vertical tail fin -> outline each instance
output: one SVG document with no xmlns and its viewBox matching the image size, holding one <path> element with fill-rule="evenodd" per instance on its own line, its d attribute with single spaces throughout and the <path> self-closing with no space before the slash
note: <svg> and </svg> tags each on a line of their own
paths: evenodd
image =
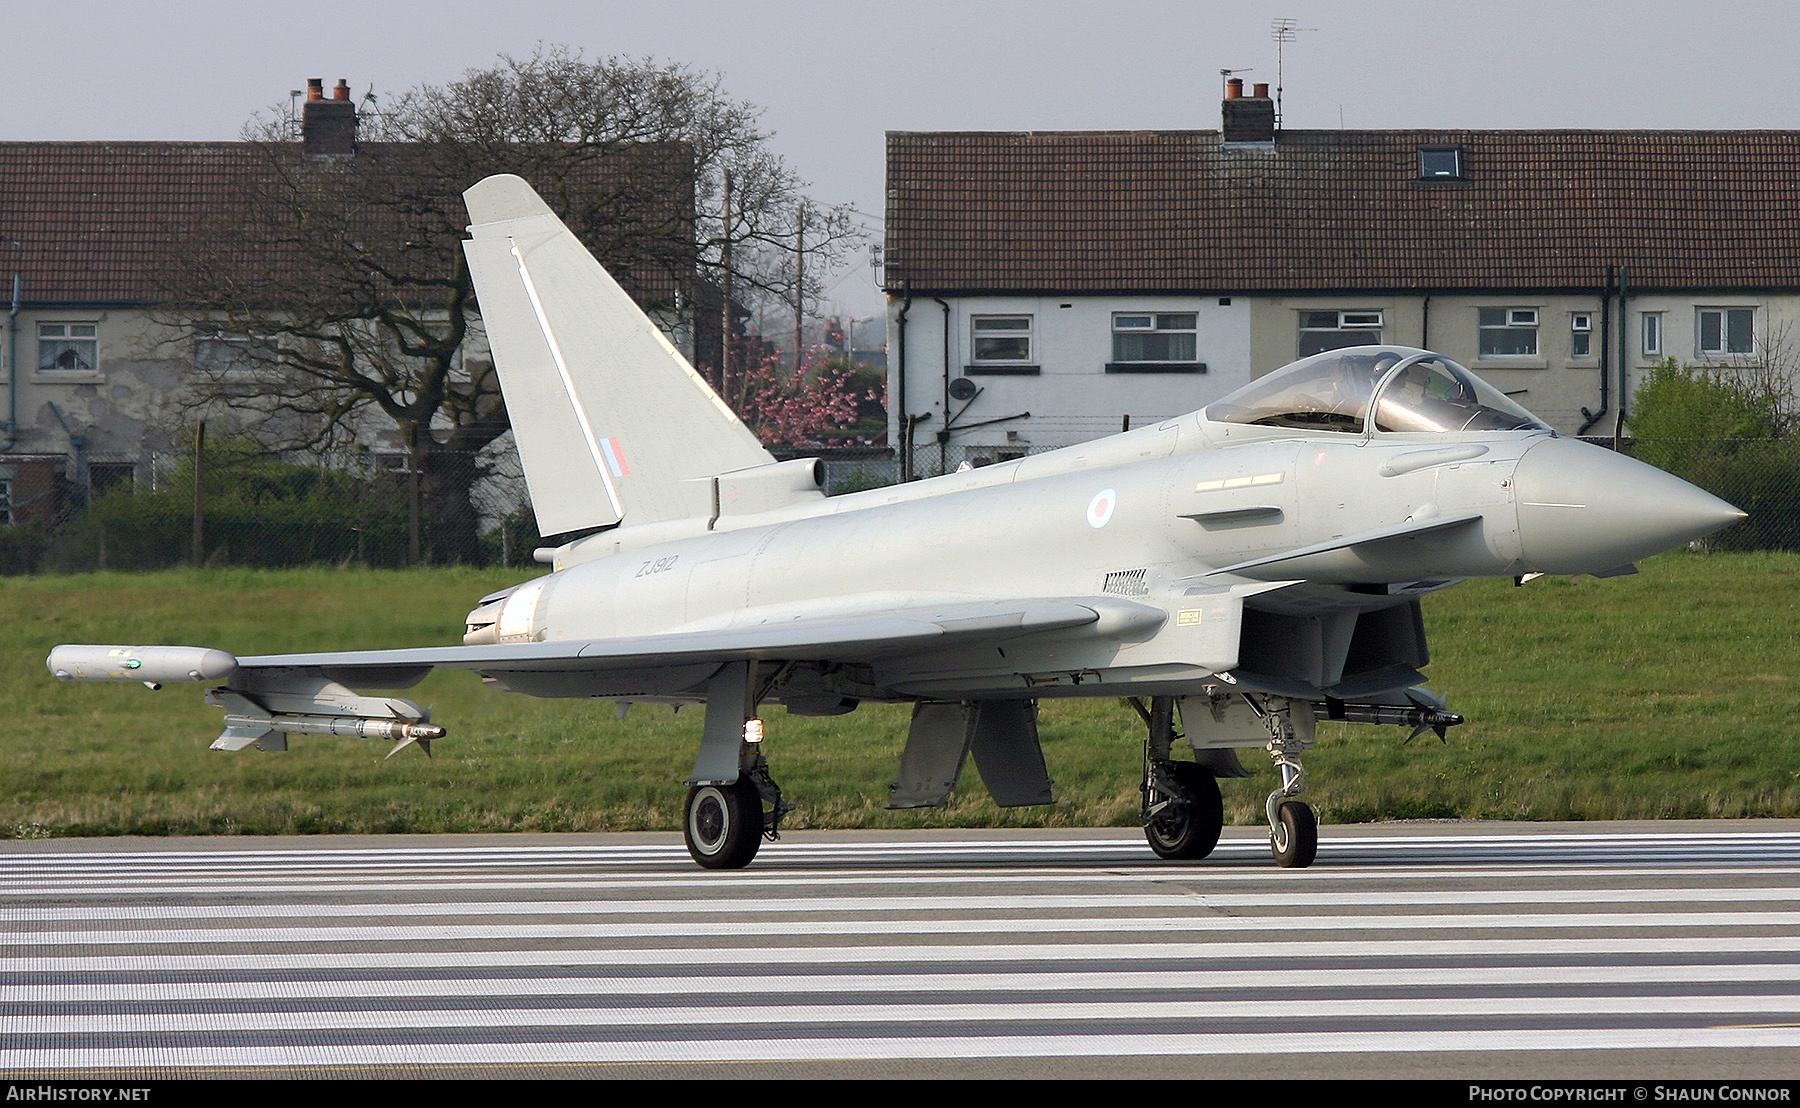
<svg viewBox="0 0 1800 1108">
<path fill-rule="evenodd" d="M 473 236 L 464 245 L 541 534 L 555 535 L 627 521 L 635 525 L 691 516 L 692 492 L 684 494 L 682 482 L 769 463 L 773 458 L 527 183 L 515 175 L 489 176 L 464 192 Z"/>
</svg>

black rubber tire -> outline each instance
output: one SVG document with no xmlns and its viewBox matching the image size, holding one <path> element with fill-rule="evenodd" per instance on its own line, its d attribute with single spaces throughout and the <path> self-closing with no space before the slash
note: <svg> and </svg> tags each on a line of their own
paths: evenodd
<svg viewBox="0 0 1800 1108">
<path fill-rule="evenodd" d="M 749 778 L 741 777 L 731 785 L 703 785 L 689 787 L 684 813 L 684 836 L 690 855 L 701 867 L 711 869 L 742 869 L 754 858 L 762 839 L 763 819 L 761 795 Z"/>
<path fill-rule="evenodd" d="M 1204 858 L 1214 850 L 1222 832 L 1223 820 L 1222 796 L 1215 776 L 1211 770 L 1192 762 L 1173 762 L 1170 775 L 1188 803 L 1146 823 L 1145 834 L 1150 847 L 1159 857 L 1172 860 L 1190 860 Z"/>
<path fill-rule="evenodd" d="M 1298 801 L 1286 801 L 1278 807 L 1278 817 L 1281 827 L 1281 835 L 1271 835 L 1271 848 L 1278 865 L 1283 868 L 1306 868 L 1315 861 L 1318 844 L 1317 818 L 1308 804 Z"/>
</svg>

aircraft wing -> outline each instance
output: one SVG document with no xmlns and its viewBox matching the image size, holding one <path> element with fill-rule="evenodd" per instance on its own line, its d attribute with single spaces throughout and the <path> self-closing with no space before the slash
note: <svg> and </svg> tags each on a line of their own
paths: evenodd
<svg viewBox="0 0 1800 1108">
<path fill-rule="evenodd" d="M 747 660 L 813 660 L 857 662 L 943 645 L 962 645 L 1098 624 L 1105 617 L 1109 630 L 1125 625 L 1156 626 L 1165 616 L 1161 610 L 1107 596 L 1103 598 L 974 601 L 901 608 L 873 614 L 776 620 L 732 628 L 601 639 L 234 657 L 226 652 L 196 647 L 63 645 L 52 651 L 47 664 L 53 675 L 63 680 L 166 682 L 218 682 L 232 687 L 258 683 L 255 675 L 306 671 L 352 687 L 405 688 L 417 683 L 433 668 L 465 669 L 483 673 L 600 672 Z"/>
<path fill-rule="evenodd" d="M 897 608 L 878 613 L 776 620 L 729 628 L 603 639 L 235 657 L 226 652 L 202 647 L 69 645 L 55 647 L 46 664 L 59 680 L 211 683 L 208 701 L 226 710 L 226 728 L 213 747 L 284 749 L 287 733 L 357 735 L 424 744 L 443 734 L 416 704 L 399 698 L 363 695 L 356 688 L 398 689 L 413 686 L 434 668 L 470 669 L 503 686 L 541 696 L 612 697 L 682 695 L 702 685 L 724 663 L 740 661 L 871 661 L 899 654 L 1088 628 L 1113 635 L 1123 629 L 1154 630 L 1166 617 L 1162 610 L 1112 597 L 1062 599 L 970 601 Z"/>
</svg>

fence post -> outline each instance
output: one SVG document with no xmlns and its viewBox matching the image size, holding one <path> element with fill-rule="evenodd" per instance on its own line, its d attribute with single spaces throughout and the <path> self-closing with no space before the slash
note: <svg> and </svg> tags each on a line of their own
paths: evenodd
<svg viewBox="0 0 1800 1108">
<path fill-rule="evenodd" d="M 196 434 L 194 462 L 193 518 L 191 544 L 191 560 L 196 567 L 204 564 L 204 542 L 203 485 L 205 445 L 205 420 L 199 423 Z"/>
</svg>

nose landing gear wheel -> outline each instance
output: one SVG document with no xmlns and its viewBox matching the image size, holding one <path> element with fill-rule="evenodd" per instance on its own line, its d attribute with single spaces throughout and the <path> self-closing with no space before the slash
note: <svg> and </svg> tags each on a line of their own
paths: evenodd
<svg viewBox="0 0 1800 1108">
<path fill-rule="evenodd" d="M 1280 805 L 1271 835 L 1271 847 L 1278 866 L 1285 868 L 1304 868 L 1310 866 L 1316 858 L 1318 842 L 1317 824 L 1315 814 L 1308 804 L 1298 801 L 1288 801 Z"/>
<path fill-rule="evenodd" d="M 763 830 L 762 800 L 758 788 L 746 776 L 729 785 L 702 785 L 690 787 L 685 806 L 684 837 L 691 856 L 702 867 L 712 869 L 736 869 L 745 867 L 757 853 Z"/>
<path fill-rule="evenodd" d="M 1146 838 L 1153 852 L 1165 859 L 1200 859 L 1210 854 L 1219 840 L 1223 822 L 1222 798 L 1215 775 L 1206 768 L 1191 762 L 1165 762 L 1167 785 L 1178 795 L 1153 814 L 1147 813 L 1145 823 Z"/>
</svg>

